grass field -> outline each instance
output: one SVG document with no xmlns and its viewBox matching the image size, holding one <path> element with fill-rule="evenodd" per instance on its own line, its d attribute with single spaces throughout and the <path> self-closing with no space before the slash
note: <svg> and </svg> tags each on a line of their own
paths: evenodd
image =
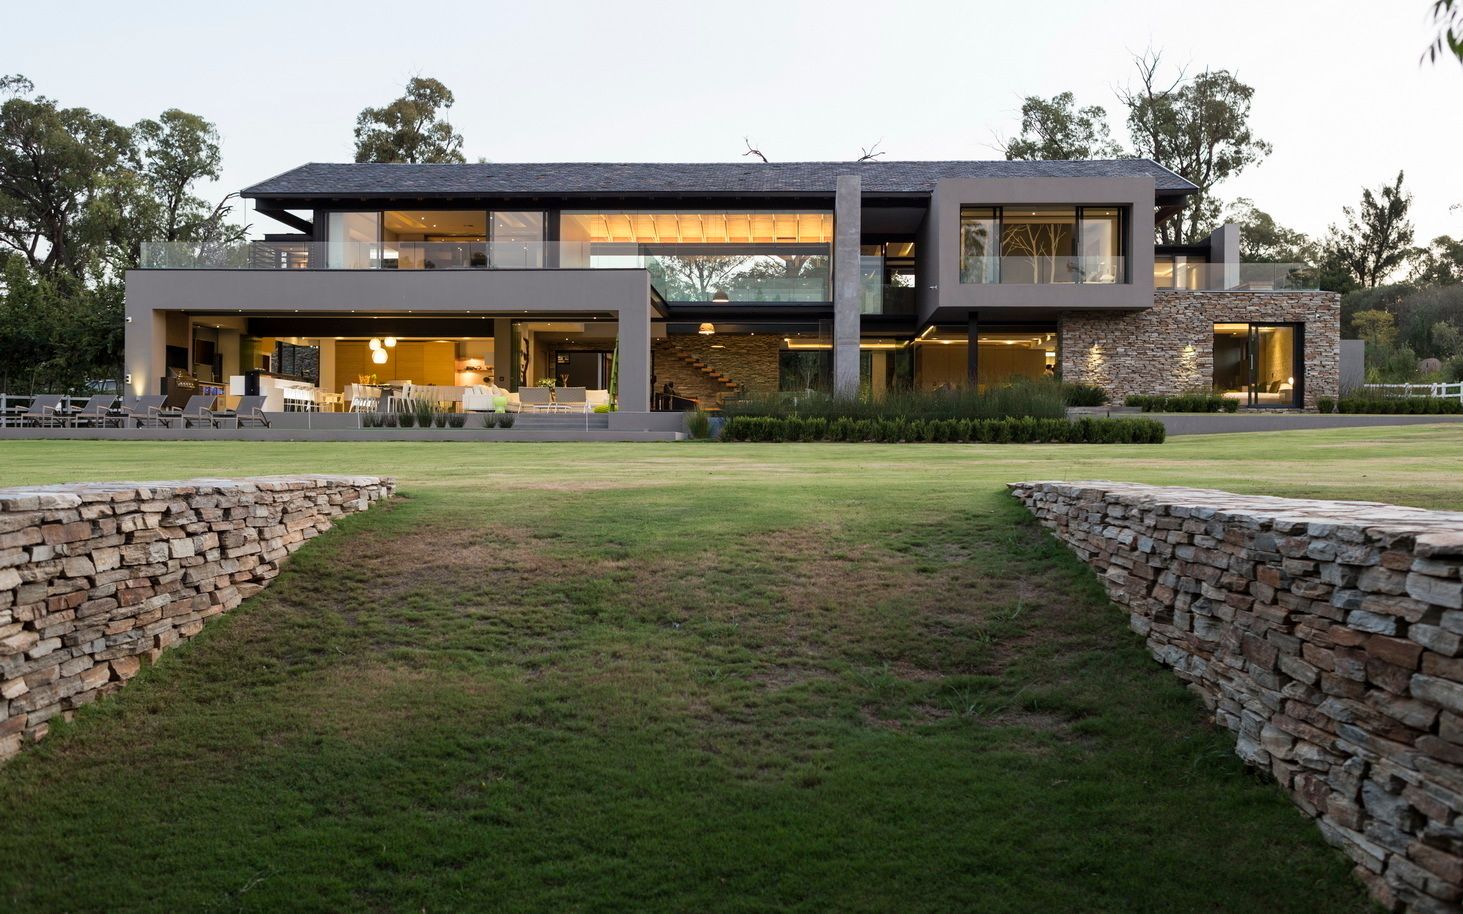
<svg viewBox="0 0 1463 914">
<path fill-rule="evenodd" d="M 1086 569 L 1041 532 L 1003 491 L 1002 482 L 1036 478 L 1113 478 L 1288 495 L 1379 499 L 1432 507 L 1463 508 L 1458 480 L 1463 427 L 1411 427 L 1179 438 L 1161 446 L 572 445 L 0 442 L 0 484 L 295 472 L 394 473 L 403 496 L 311 543 L 267 590 L 0 771 L 0 909 L 19 911 L 884 911 L 1365 912 L 1346 864 L 1274 787 L 1248 774 L 1187 692 L 1151 660 Z"/>
</svg>

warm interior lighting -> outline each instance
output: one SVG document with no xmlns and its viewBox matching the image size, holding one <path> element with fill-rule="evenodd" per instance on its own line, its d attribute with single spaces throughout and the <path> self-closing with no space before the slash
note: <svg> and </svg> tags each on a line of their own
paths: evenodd
<svg viewBox="0 0 1463 914">
<path fill-rule="evenodd" d="M 711 299 L 713 303 L 725 304 L 731 302 L 728 293 L 723 290 L 718 289 L 713 295 Z"/>
<path fill-rule="evenodd" d="M 371 356 L 373 363 L 380 365 L 387 362 L 388 356 L 385 350 L 379 348 L 372 350 L 372 356 Z"/>
<path fill-rule="evenodd" d="M 381 340 L 377 338 L 369 339 L 368 348 L 374 352 L 380 350 L 382 345 Z"/>
<path fill-rule="evenodd" d="M 389 336 L 384 339 L 384 345 L 389 348 L 394 348 L 397 344 L 397 338 Z"/>
<path fill-rule="evenodd" d="M 713 335 L 715 332 L 714 324 L 710 322 L 704 322 L 699 325 L 698 332 L 701 335 Z"/>
</svg>

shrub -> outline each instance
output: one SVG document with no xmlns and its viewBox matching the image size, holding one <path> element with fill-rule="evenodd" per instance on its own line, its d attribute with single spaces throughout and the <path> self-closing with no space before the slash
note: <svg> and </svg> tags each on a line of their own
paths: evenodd
<svg viewBox="0 0 1463 914">
<path fill-rule="evenodd" d="M 387 413 L 380 416 L 380 423 L 383 427 L 394 428 L 398 426 L 398 415 L 391 413 Z"/>
<path fill-rule="evenodd" d="M 363 428 L 374 428 L 380 426 L 380 416 L 376 413 L 363 413 L 360 418 L 361 424 Z"/>
<path fill-rule="evenodd" d="M 433 425 L 438 428 L 445 428 L 447 424 L 448 416 L 447 412 L 439 410 L 434 413 L 432 419 Z"/>
<path fill-rule="evenodd" d="M 452 413 L 447 415 L 447 423 L 450 428 L 459 429 L 464 427 L 467 417 L 465 413 Z"/>
<path fill-rule="evenodd" d="M 1463 414 L 1463 403 L 1456 399 L 1425 397 L 1418 398 L 1384 397 L 1373 394 L 1364 394 L 1355 396 L 1343 396 L 1336 405 L 1339 413 L 1360 414 L 1405 414 L 1428 415 Z"/>
<path fill-rule="evenodd" d="M 1083 418 L 1075 421 L 1048 417 L 1012 417 L 973 419 L 943 418 L 907 420 L 903 417 L 859 418 L 840 417 L 829 422 L 821 417 L 808 419 L 795 416 L 736 416 L 727 420 L 720 437 L 727 441 L 772 442 L 779 441 L 926 442 L 1041 443 L 1162 443 L 1166 434 L 1164 426 L 1155 420 L 1135 418 Z"/>
<path fill-rule="evenodd" d="M 1145 412 L 1210 413 L 1224 411 L 1231 412 L 1237 409 L 1238 403 L 1213 393 L 1203 392 L 1189 392 L 1176 395 L 1130 395 L 1125 398 L 1125 406 L 1141 408 Z"/>
<path fill-rule="evenodd" d="M 1062 383 L 1061 387 L 1064 404 L 1069 407 L 1091 407 L 1102 406 L 1107 402 L 1108 394 L 1101 386 L 1088 384 L 1072 382 L 1073 383 Z"/>
<path fill-rule="evenodd" d="M 1319 413 L 1328 414 L 1335 412 L 1336 402 L 1334 398 L 1326 397 L 1317 398 L 1317 407 Z"/>
<path fill-rule="evenodd" d="M 771 395 L 749 396 L 726 401 L 722 412 L 729 417 L 765 416 L 836 419 L 842 417 L 857 419 L 897 416 L 909 419 L 962 418 L 989 418 L 1026 415 L 1060 418 L 1065 415 L 1065 394 L 1062 385 L 1050 379 L 1014 379 L 1007 383 L 981 391 L 969 390 L 939 391 L 888 391 L 876 400 L 870 396 L 838 397 L 818 392 L 785 392 Z"/>
<path fill-rule="evenodd" d="M 410 408 L 415 414 L 416 421 L 418 426 L 423 428 L 427 428 L 431 427 L 436 410 L 433 404 L 425 400 L 415 400 L 411 402 Z"/>
<path fill-rule="evenodd" d="M 710 420 L 708 414 L 701 410 L 697 410 L 688 416 L 687 423 L 688 431 L 693 439 L 707 439 L 710 434 Z"/>
<path fill-rule="evenodd" d="M 515 414 L 505 412 L 497 415 L 499 416 L 498 421 L 499 427 L 506 429 L 508 428 L 512 428 L 515 422 Z"/>
<path fill-rule="evenodd" d="M 411 428 L 415 426 L 416 422 L 416 418 L 415 414 L 409 411 L 402 411 L 396 417 L 396 423 L 403 428 Z"/>
</svg>

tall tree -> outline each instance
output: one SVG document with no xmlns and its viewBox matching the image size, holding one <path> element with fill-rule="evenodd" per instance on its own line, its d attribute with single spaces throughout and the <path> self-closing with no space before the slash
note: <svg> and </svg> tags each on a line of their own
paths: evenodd
<svg viewBox="0 0 1463 914">
<path fill-rule="evenodd" d="M 1253 263 L 1303 263 L 1311 259 L 1313 247 L 1309 239 L 1304 233 L 1281 226 L 1270 214 L 1259 209 L 1251 199 L 1242 197 L 1233 202 L 1226 214 L 1226 221 L 1238 224 L 1240 228 L 1240 253 L 1242 261 Z"/>
<path fill-rule="evenodd" d="M 1418 252 L 1411 280 L 1419 286 L 1436 286 L 1455 285 L 1463 283 L 1463 239 L 1456 239 L 1444 234 L 1434 239 L 1429 247 Z"/>
<path fill-rule="evenodd" d="M 1439 57 L 1453 56 L 1463 63 L 1463 4 L 1452 0 L 1435 0 L 1432 4 L 1432 14 L 1438 34 L 1423 56 L 1430 61 L 1435 63 Z"/>
<path fill-rule="evenodd" d="M 1413 246 L 1414 230 L 1408 215 L 1412 198 L 1403 188 L 1403 172 L 1399 171 L 1395 183 L 1381 187 L 1377 193 L 1364 187 L 1360 208 L 1344 207 L 1345 227 L 1331 226 L 1324 248 L 1326 253 L 1347 267 L 1363 287 L 1376 287 L 1416 254 Z"/>
<path fill-rule="evenodd" d="M 1105 108 L 1094 105 L 1076 109 L 1073 93 L 1063 92 L 1049 99 L 1033 96 L 1026 97 L 1021 108 L 1021 135 L 1004 144 L 1004 153 L 1007 160 L 1079 160 L 1122 157 L 1123 150 L 1111 137 Z"/>
<path fill-rule="evenodd" d="M 1271 150 L 1270 144 L 1254 135 L 1248 124 L 1253 89 L 1226 70 L 1205 71 L 1187 80 L 1182 70 L 1170 81 L 1160 76 L 1161 52 L 1150 51 L 1135 59 L 1139 77 L 1137 86 L 1119 92 L 1128 112 L 1127 124 L 1138 156 L 1154 160 L 1198 186 L 1198 192 L 1192 195 L 1183 213 L 1157 226 L 1161 243 L 1186 243 L 1200 240 L 1216 224 L 1221 207 L 1215 191 L 1217 185 L 1263 159 Z"/>
<path fill-rule="evenodd" d="M 355 161 L 389 163 L 463 163 L 465 159 L 462 153 L 463 137 L 456 132 L 446 117 L 455 100 L 453 94 L 441 81 L 426 77 L 413 77 L 406 85 L 404 95 L 381 108 L 366 108 L 359 113 L 354 133 L 356 142 Z"/>
<path fill-rule="evenodd" d="M 31 268 L 46 277 L 63 271 L 82 279 L 91 265 L 98 246 L 104 243 L 117 214 L 112 200 L 120 184 L 125 183 L 136 161 L 129 130 L 84 108 L 63 108 L 46 96 L 24 97 L 34 88 L 22 77 L 6 77 L 0 85 L 15 95 L 0 105 L 0 245 L 21 254 Z"/>
</svg>

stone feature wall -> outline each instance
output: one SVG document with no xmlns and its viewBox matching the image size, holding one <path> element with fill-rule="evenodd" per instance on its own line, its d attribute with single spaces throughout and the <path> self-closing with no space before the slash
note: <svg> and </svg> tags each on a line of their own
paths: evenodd
<svg viewBox="0 0 1463 914">
<path fill-rule="evenodd" d="M 1156 290 L 1153 308 L 1135 312 L 1064 312 L 1060 319 L 1062 375 L 1064 380 L 1097 384 L 1105 388 L 1117 403 L 1130 394 L 1174 394 L 1211 385 L 1213 376 L 1213 324 L 1240 322 L 1303 323 L 1304 406 L 1314 408 L 1318 397 L 1337 397 L 1340 380 L 1340 297 L 1338 293 L 1315 291 L 1279 291 L 1275 292 Z"/>
<path fill-rule="evenodd" d="M 286 476 L 237 480 L 203 479 L 177 482 L 103 483 L 0 489 L 0 761 L 45 736 L 52 720 L 117 689 L 166 648 L 199 632 L 207 620 L 231 609 L 266 586 L 287 556 L 330 526 L 336 517 L 363 510 L 394 493 L 395 482 L 388 478 L 337 476 Z"/>
<path fill-rule="evenodd" d="M 672 354 L 677 350 L 698 359 L 750 392 L 757 393 L 777 392 L 779 384 L 779 355 L 782 343 L 781 337 L 775 335 L 715 334 L 708 336 L 686 334 L 655 338 L 653 342 L 654 371 L 657 377 L 656 391 L 668 380 L 676 379 L 678 389 L 682 387 L 681 369 L 693 371 Z"/>
<path fill-rule="evenodd" d="M 1101 575 L 1109 595 L 1129 612 L 1131 627 L 1145 638 L 1150 651 L 1198 693 L 1218 723 L 1237 734 L 1237 753 L 1252 765 L 1271 773 L 1304 812 L 1314 817 L 1325 839 L 1345 852 L 1375 899 L 1391 910 L 1458 913 L 1463 895 L 1463 523 L 1463 515 L 1363 502 L 1310 501 L 1106 482 L 1028 482 L 1011 485 L 1012 493 Z"/>
</svg>

